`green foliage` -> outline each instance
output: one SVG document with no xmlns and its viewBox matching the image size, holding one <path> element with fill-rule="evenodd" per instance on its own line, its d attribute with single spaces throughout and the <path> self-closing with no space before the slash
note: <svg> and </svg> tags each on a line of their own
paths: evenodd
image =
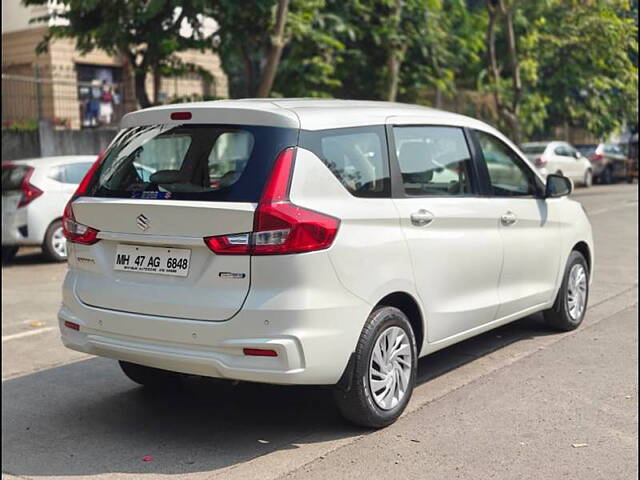
<svg viewBox="0 0 640 480">
<path fill-rule="evenodd" d="M 488 105 L 476 110 L 465 104 L 457 108 L 478 114 L 508 130 L 515 125 L 524 137 L 548 135 L 556 125 L 567 124 L 586 129 L 601 137 L 626 124 L 637 127 L 638 105 L 638 0 L 501 0 L 512 9 L 517 59 L 516 71 L 510 61 L 505 23 L 501 18 L 496 24 L 496 47 L 499 76 L 491 75 L 487 47 L 488 5 L 496 5 L 498 0 L 289 0 L 284 35 L 281 39 L 274 37 L 278 0 L 89 0 L 58 0 L 59 9 L 38 21 L 57 20 L 39 47 L 45 50 L 50 39 L 63 37 L 74 38 L 81 53 L 100 48 L 111 54 L 126 56 L 133 65 L 139 87 L 148 71 L 167 76 L 195 73 L 212 82 L 214 78 L 203 69 L 182 61 L 176 54 L 192 48 L 218 52 L 229 81 L 231 97 L 254 96 L 274 42 L 282 41 L 283 48 L 271 94 L 277 97 L 334 97 L 364 99 L 385 99 L 391 95 L 408 102 L 427 102 L 425 92 L 436 90 L 443 95 L 454 95 L 457 90 L 476 90 L 501 101 L 514 114 L 516 125 L 508 115 L 501 115 Z M 201 27 L 204 17 L 216 18 L 219 30 L 205 37 Z M 22 0 L 25 5 L 47 5 L 49 0 Z M 189 36 L 179 35 L 183 22 L 192 28 Z M 521 86 L 516 89 L 513 75 L 518 71 Z M 138 97 L 144 106 L 144 90 Z"/>
<path fill-rule="evenodd" d="M 2 124 L 2 129 L 5 130 L 15 132 L 33 132 L 38 130 L 38 120 L 34 119 L 26 119 L 22 120 L 16 120 Z"/>
<path fill-rule="evenodd" d="M 603 2 L 582 2 L 575 0 L 556 0 L 551 3 L 555 16 L 549 15 L 540 26 L 538 56 L 540 76 L 538 90 L 549 98 L 548 115 L 558 123 L 565 122 L 583 127 L 594 134 L 602 137 L 619 128 L 625 123 L 637 123 L 638 108 L 637 31 L 637 6 L 635 20 L 628 15 L 630 7 L 629 2 L 622 0 Z"/>
</svg>

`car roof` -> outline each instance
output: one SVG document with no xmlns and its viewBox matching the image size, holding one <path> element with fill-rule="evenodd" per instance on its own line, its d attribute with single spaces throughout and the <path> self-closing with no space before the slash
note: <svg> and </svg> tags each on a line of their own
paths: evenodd
<svg viewBox="0 0 640 480">
<path fill-rule="evenodd" d="M 453 124 L 483 129 L 494 129 L 475 119 L 454 113 L 422 106 L 391 102 L 329 99 L 287 98 L 289 99 L 243 99 L 175 104 L 153 107 L 128 114 L 123 117 L 121 124 L 124 128 L 144 125 L 180 123 L 217 123 L 215 118 L 220 118 L 219 123 L 260 125 L 311 130 L 378 125 L 386 124 L 391 117 L 397 120 L 410 117 L 418 121 L 433 124 Z M 170 120 L 170 114 L 177 111 L 189 111 L 193 115 L 190 121 L 181 120 L 175 121 Z"/>
<path fill-rule="evenodd" d="M 7 163 L 19 165 L 26 165 L 36 167 L 48 167 L 68 164 L 88 162 L 94 162 L 98 155 L 68 155 L 66 156 L 55 156 L 45 157 L 14 160 L 3 162 L 3 164 L 7 164 Z"/>
</svg>

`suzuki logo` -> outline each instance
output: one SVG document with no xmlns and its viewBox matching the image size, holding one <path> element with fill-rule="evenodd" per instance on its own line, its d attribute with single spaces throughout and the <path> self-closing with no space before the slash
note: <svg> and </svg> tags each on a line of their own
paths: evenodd
<svg viewBox="0 0 640 480">
<path fill-rule="evenodd" d="M 142 230 L 145 231 L 149 228 L 150 223 L 147 217 L 142 214 L 140 214 L 136 219 L 137 226 Z"/>
</svg>

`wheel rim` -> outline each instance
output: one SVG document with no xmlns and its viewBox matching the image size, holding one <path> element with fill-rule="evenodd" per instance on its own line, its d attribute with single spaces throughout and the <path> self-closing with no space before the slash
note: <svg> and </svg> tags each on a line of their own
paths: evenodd
<svg viewBox="0 0 640 480">
<path fill-rule="evenodd" d="M 402 401 L 410 387 L 412 366 L 412 351 L 410 341 L 406 332 L 398 326 L 392 326 L 383 331 L 376 340 L 371 356 L 369 368 L 369 383 L 372 396 L 377 406 L 384 410 L 389 410 L 395 407 Z"/>
<path fill-rule="evenodd" d="M 53 233 L 51 239 L 51 243 L 52 249 L 57 255 L 61 257 L 66 258 L 67 254 L 67 244 L 62 227 L 58 227 Z"/>
<path fill-rule="evenodd" d="M 579 264 L 575 264 L 570 270 L 567 288 L 567 306 L 569 314 L 572 319 L 576 321 L 580 319 L 586 307 L 587 295 L 587 275 L 583 266 Z"/>
</svg>

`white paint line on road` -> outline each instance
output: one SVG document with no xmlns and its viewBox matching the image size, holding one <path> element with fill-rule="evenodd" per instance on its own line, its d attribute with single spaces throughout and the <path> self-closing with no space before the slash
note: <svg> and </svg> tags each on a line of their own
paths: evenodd
<svg viewBox="0 0 640 480">
<path fill-rule="evenodd" d="M 10 335 L 2 336 L 2 343 L 12 340 L 26 337 L 55 330 L 59 327 L 46 327 L 34 330 L 25 331 Z"/>
<path fill-rule="evenodd" d="M 587 213 L 589 216 L 596 215 L 603 213 L 620 209 L 634 206 L 634 207 L 638 205 L 638 201 L 631 201 L 629 202 L 624 204 L 606 208 L 590 211 L 587 210 Z"/>
</svg>

